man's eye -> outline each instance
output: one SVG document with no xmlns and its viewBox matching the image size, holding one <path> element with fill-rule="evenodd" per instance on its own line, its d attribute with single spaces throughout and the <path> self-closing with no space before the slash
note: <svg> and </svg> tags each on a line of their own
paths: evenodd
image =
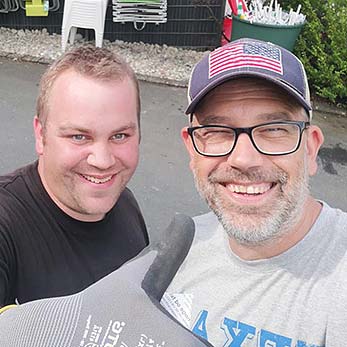
<svg viewBox="0 0 347 347">
<path fill-rule="evenodd" d="M 267 128 L 267 131 L 272 132 L 286 132 L 287 130 L 287 128 L 285 127 L 277 126 L 275 127 L 271 127 Z"/>
<path fill-rule="evenodd" d="M 274 126 L 272 127 L 268 127 L 260 130 L 261 133 L 263 133 L 267 135 L 285 135 L 289 132 L 288 129 L 289 128 L 278 126 Z"/>
<path fill-rule="evenodd" d="M 225 130 L 217 128 L 216 129 L 212 128 L 210 129 L 203 129 L 200 131 L 196 131 L 195 134 L 198 137 L 205 140 L 206 139 L 221 139 L 233 137 L 234 135 L 233 133 L 227 130 Z"/>
<path fill-rule="evenodd" d="M 77 134 L 76 135 L 72 135 L 71 137 L 73 140 L 78 142 L 86 140 L 86 136 L 85 135 Z"/>
<path fill-rule="evenodd" d="M 128 134 L 122 133 L 118 133 L 120 134 L 116 134 L 112 136 L 112 139 L 117 141 L 121 141 L 125 139 L 126 139 L 127 135 Z"/>
</svg>

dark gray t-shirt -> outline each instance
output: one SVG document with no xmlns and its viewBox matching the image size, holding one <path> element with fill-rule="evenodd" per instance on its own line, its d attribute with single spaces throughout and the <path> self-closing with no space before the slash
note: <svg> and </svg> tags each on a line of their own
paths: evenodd
<svg viewBox="0 0 347 347">
<path fill-rule="evenodd" d="M 74 219 L 66 214 L 52 201 L 42 185 L 37 169 L 37 163 L 33 163 L 8 175 L 0 177 L 0 307 L 13 303 L 16 298 L 21 303 L 41 298 L 71 294 L 80 291 L 121 266 L 125 262 L 138 254 L 148 243 L 148 237 L 145 224 L 137 203 L 132 193 L 127 189 L 122 193 L 116 204 L 103 220 L 96 222 L 82 222 Z"/>
</svg>

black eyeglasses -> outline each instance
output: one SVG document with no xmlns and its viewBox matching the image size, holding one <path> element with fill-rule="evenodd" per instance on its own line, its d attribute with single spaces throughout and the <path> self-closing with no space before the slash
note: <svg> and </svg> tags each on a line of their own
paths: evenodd
<svg viewBox="0 0 347 347">
<path fill-rule="evenodd" d="M 286 155 L 297 151 L 300 145 L 303 131 L 309 127 L 310 122 L 300 121 L 280 121 L 261 124 L 252 127 L 242 128 L 234 128 L 222 125 L 203 125 L 187 128 L 188 132 L 191 137 L 195 150 L 200 154 L 204 156 L 217 157 L 229 155 L 235 147 L 237 142 L 238 136 L 243 133 L 247 133 L 255 148 L 262 154 L 274 156 L 279 155 Z"/>
</svg>

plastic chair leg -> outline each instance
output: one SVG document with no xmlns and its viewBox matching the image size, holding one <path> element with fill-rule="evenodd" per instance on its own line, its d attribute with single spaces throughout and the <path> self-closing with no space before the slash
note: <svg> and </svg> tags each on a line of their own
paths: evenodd
<svg viewBox="0 0 347 347">
<path fill-rule="evenodd" d="M 95 43 L 96 47 L 102 47 L 103 39 L 103 33 L 104 32 L 100 33 L 95 30 Z"/>
<path fill-rule="evenodd" d="M 62 49 L 63 53 L 65 51 L 69 36 L 70 31 L 70 27 L 64 27 L 66 28 L 62 28 L 62 42 L 61 40 L 62 45 Z"/>
<path fill-rule="evenodd" d="M 69 40 L 70 44 L 73 44 L 74 42 L 77 31 L 77 27 L 72 26 L 70 30 Z"/>
</svg>

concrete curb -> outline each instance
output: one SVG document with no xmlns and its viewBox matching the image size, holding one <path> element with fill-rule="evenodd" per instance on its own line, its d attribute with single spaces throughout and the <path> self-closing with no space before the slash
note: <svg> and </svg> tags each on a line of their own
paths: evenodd
<svg viewBox="0 0 347 347">
<path fill-rule="evenodd" d="M 314 99 L 312 103 L 313 105 L 313 111 L 318 113 L 325 114 L 329 114 L 342 117 L 347 117 L 347 109 L 333 105 L 327 102 L 324 102 L 320 100 Z"/>
<path fill-rule="evenodd" d="M 35 63 L 44 64 L 49 64 L 53 63 L 54 59 L 52 59 L 45 57 L 39 57 L 28 55 L 19 55 L 15 53 L 11 53 L 0 50 L 0 57 L 5 58 L 10 60 Z M 136 73 L 139 80 L 153 83 L 169 85 L 170 86 L 180 87 L 184 88 L 188 86 L 188 80 L 177 80 L 146 75 L 140 73 Z"/>
</svg>

